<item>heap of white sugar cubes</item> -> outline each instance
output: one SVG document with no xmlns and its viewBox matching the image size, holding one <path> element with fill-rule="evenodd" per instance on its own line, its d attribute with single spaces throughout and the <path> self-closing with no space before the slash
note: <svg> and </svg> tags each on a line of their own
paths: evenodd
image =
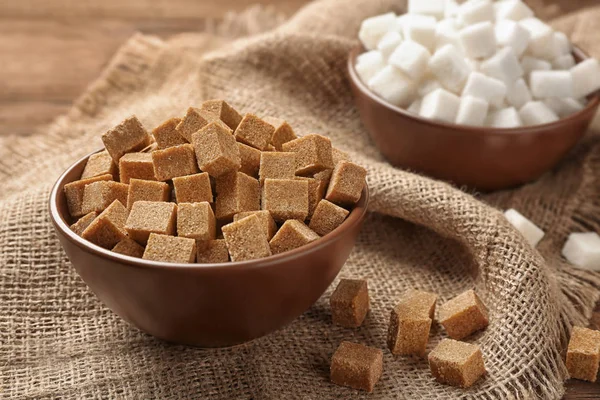
<svg viewBox="0 0 600 400">
<path fill-rule="evenodd" d="M 522 0 L 408 0 L 408 14 L 398 16 L 391 12 L 363 20 L 358 37 L 367 51 L 358 56 L 355 68 L 362 81 L 375 93 L 388 102 L 426 118 L 464 125 L 510 128 L 549 123 L 582 110 L 587 102 L 586 97 L 600 89 L 600 63 L 595 59 L 588 59 L 576 65 L 569 39 L 535 17 L 531 9 Z"/>
</svg>

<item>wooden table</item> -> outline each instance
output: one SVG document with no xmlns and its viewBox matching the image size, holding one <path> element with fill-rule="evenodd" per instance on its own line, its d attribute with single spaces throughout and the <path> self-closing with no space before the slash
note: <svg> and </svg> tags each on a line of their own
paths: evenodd
<svg viewBox="0 0 600 400">
<path fill-rule="evenodd" d="M 210 20 L 220 19 L 228 11 L 239 11 L 254 3 L 270 4 L 277 10 L 290 15 L 308 0 L 221 0 L 217 2 L 206 0 L 52 0 L 22 0 L 0 2 L 0 136 L 13 134 L 22 135 L 30 134 L 67 111 L 89 83 L 96 78 L 121 44 L 136 31 L 166 37 L 183 32 L 199 31 Z M 600 399 L 600 385 L 577 381 L 570 381 L 565 399 Z M 574 7 L 593 4 L 596 0 L 582 0 L 578 2 L 563 2 L 548 12 L 555 15 L 570 10 Z M 592 327 L 600 330 L 600 307 L 592 320 Z M 547 0 L 532 0 L 532 3 L 543 3 Z"/>
</svg>

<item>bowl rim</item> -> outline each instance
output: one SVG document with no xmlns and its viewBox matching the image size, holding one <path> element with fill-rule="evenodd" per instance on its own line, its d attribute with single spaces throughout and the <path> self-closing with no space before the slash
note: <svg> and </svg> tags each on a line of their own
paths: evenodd
<svg viewBox="0 0 600 400">
<path fill-rule="evenodd" d="M 598 107 L 600 103 L 600 90 L 593 93 L 587 96 L 588 102 L 583 109 L 566 117 L 550 123 L 512 128 L 498 128 L 483 126 L 476 126 L 452 123 L 428 119 L 407 111 L 386 101 L 378 96 L 368 88 L 358 75 L 355 68 L 356 62 L 356 58 L 366 50 L 362 44 L 358 44 L 350 50 L 347 61 L 347 67 L 351 81 L 359 90 L 371 100 L 382 106 L 403 116 L 414 120 L 420 123 L 436 127 L 442 127 L 460 131 L 464 133 L 480 135 L 483 133 L 487 135 L 500 135 L 505 136 L 512 133 L 516 135 L 533 134 L 538 134 L 543 131 L 555 128 L 562 125 L 568 125 L 578 119 L 583 115 Z M 572 53 L 576 59 L 585 60 L 590 58 L 589 54 L 578 46 L 572 45 Z"/>
<path fill-rule="evenodd" d="M 63 189 L 67 176 L 91 156 L 103 150 L 99 149 L 82 157 L 72 164 L 62 173 L 53 186 L 49 199 L 49 214 L 55 228 L 69 241 L 84 251 L 100 257 L 138 268 L 177 270 L 211 270 L 218 269 L 225 272 L 230 271 L 264 268 L 274 265 L 284 264 L 290 259 L 303 255 L 314 253 L 331 242 L 339 240 L 344 232 L 353 227 L 362 223 L 366 216 L 370 199 L 368 187 L 366 180 L 360 199 L 340 226 L 328 234 L 308 244 L 286 252 L 259 259 L 224 263 L 209 263 L 205 264 L 193 263 L 174 263 L 146 260 L 113 252 L 88 241 L 84 239 L 72 231 L 60 212 L 57 203 L 59 195 L 63 195 Z"/>
</svg>

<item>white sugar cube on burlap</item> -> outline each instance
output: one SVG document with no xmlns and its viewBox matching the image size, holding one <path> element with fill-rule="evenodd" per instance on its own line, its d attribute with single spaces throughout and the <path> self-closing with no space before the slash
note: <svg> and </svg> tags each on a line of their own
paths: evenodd
<svg viewBox="0 0 600 400">
<path fill-rule="evenodd" d="M 429 69 L 445 88 L 457 94 L 461 92 L 472 70 L 466 62 L 463 56 L 457 48 L 452 45 L 448 44 L 435 52 L 433 56 L 429 60 Z"/>
<path fill-rule="evenodd" d="M 513 107 L 504 108 L 496 110 L 492 110 L 487 117 L 486 121 L 486 125 L 490 127 L 497 128 L 514 128 L 522 126 L 523 124 L 519 115 L 518 111 Z"/>
<path fill-rule="evenodd" d="M 386 66 L 386 63 L 382 54 L 382 53 L 376 50 L 374 50 L 364 53 L 357 57 L 357 62 L 355 68 L 359 76 L 364 83 L 368 83 L 374 76 Z"/>
<path fill-rule="evenodd" d="M 584 104 L 573 98 L 562 98 L 552 97 L 544 100 L 544 103 L 556 114 L 561 118 L 568 116 L 580 111 L 584 108 Z"/>
<path fill-rule="evenodd" d="M 570 41 L 566 35 L 562 32 L 558 31 L 554 33 L 554 45 L 558 54 L 561 55 L 571 54 L 572 50 L 572 46 Z"/>
<path fill-rule="evenodd" d="M 405 40 L 411 40 L 420 44 L 432 52 L 435 48 L 435 43 L 436 21 L 435 17 L 413 14 L 406 14 L 407 18 L 401 22 L 403 35 Z"/>
<path fill-rule="evenodd" d="M 369 50 L 374 50 L 381 39 L 386 33 L 394 28 L 396 23 L 396 15 L 392 12 L 368 18 L 362 21 L 358 36 L 365 48 Z"/>
<path fill-rule="evenodd" d="M 573 78 L 574 88 L 574 93 L 573 97 L 578 99 L 583 98 L 600 89 L 600 63 L 595 59 L 590 58 L 578 64 L 570 70 Z"/>
<path fill-rule="evenodd" d="M 524 125 L 537 125 L 549 123 L 557 121 L 559 118 L 547 105 L 540 101 L 532 101 L 527 103 L 519 110 L 519 114 Z"/>
<path fill-rule="evenodd" d="M 529 31 L 527 30 L 517 22 L 508 19 L 497 21 L 495 28 L 495 33 L 497 44 L 500 46 L 511 47 L 517 56 L 519 57 L 524 53 L 528 46 L 531 35 Z"/>
<path fill-rule="evenodd" d="M 418 43 L 411 40 L 405 40 L 398 46 L 390 56 L 388 60 L 389 64 L 399 69 L 412 79 L 418 82 L 427 71 L 427 66 L 431 55 L 427 48 Z"/>
<path fill-rule="evenodd" d="M 406 107 L 412 103 L 416 96 L 417 89 L 413 81 L 402 72 L 394 66 L 388 65 L 370 80 L 368 85 L 376 94 L 392 104 L 401 107 Z"/>
<path fill-rule="evenodd" d="M 519 109 L 527 103 L 533 100 L 529 88 L 523 79 L 518 79 L 516 82 L 508 86 L 506 98 L 508 104 L 518 109 Z"/>
<path fill-rule="evenodd" d="M 533 71 L 530 75 L 530 84 L 531 92 L 534 98 L 543 99 L 551 97 L 573 97 L 574 93 L 574 89 L 573 78 L 570 71 Z"/>
<path fill-rule="evenodd" d="M 471 72 L 462 93 L 463 97 L 468 95 L 480 98 L 487 101 L 492 106 L 501 106 L 505 98 L 507 91 L 507 87 L 505 83 L 497 79 L 489 77 L 479 72 Z"/>
<path fill-rule="evenodd" d="M 458 124 L 476 126 L 482 126 L 488 113 L 489 105 L 487 101 L 473 96 L 463 96 L 461 99 L 457 115 L 455 122 Z"/>
<path fill-rule="evenodd" d="M 408 0 L 408 13 L 415 14 L 419 14 L 432 16 L 438 19 L 442 19 L 444 16 L 445 6 L 446 0 Z"/>
<path fill-rule="evenodd" d="M 491 77 L 502 80 L 507 86 L 512 84 L 517 80 L 523 76 L 523 70 L 516 55 L 510 47 L 506 47 L 499 50 L 495 55 L 481 63 L 480 68 L 481 72 Z"/>
<path fill-rule="evenodd" d="M 456 26 L 456 21 L 453 19 L 445 19 L 437 23 L 436 28 L 436 48 L 438 49 L 448 44 L 452 44 L 458 48 L 460 45 L 458 37 L 458 30 Z"/>
<path fill-rule="evenodd" d="M 460 5 L 457 14 L 459 21 L 465 25 L 470 25 L 486 21 L 493 22 L 495 18 L 494 9 L 493 4 L 491 0 L 468 0 Z M 424 2 L 428 0 L 420 0 Z"/>
<path fill-rule="evenodd" d="M 421 107 L 422 99 L 418 99 L 414 101 L 413 102 L 407 109 L 407 111 L 418 115 L 420 112 Z"/>
<path fill-rule="evenodd" d="M 421 97 L 425 96 L 436 89 L 443 88 L 440 82 L 436 79 L 427 79 L 420 83 L 418 91 L 418 95 Z"/>
<path fill-rule="evenodd" d="M 387 60 L 392 53 L 402 41 L 402 37 L 400 33 L 395 31 L 390 31 L 385 34 L 381 39 L 377 45 L 377 49 L 382 53 L 384 60 Z"/>
<path fill-rule="evenodd" d="M 558 70 L 569 70 L 576 65 L 576 62 L 574 58 L 571 54 L 565 54 L 556 58 L 552 61 L 552 65 L 553 69 Z"/>
<path fill-rule="evenodd" d="M 458 111 L 460 103 L 460 98 L 457 96 L 443 89 L 436 89 L 422 99 L 420 111 L 420 116 L 431 119 L 451 123 L 455 121 Z"/>
<path fill-rule="evenodd" d="M 552 28 L 537 18 L 526 18 L 519 22 L 531 35 L 528 47 L 528 51 L 532 56 L 549 60 L 553 60 L 556 56 L 554 42 L 554 32 Z"/>
<path fill-rule="evenodd" d="M 587 233 L 571 233 L 568 238 L 562 250 L 562 254 L 569 263 L 578 267 L 591 270 L 600 271 L 600 236 L 594 232 L 589 232 Z"/>
<path fill-rule="evenodd" d="M 525 238 L 531 245 L 532 247 L 536 247 L 539 242 L 541 241 L 545 234 L 543 230 L 542 230 L 532 222 L 520 213 L 514 209 L 507 209 L 504 214 L 506 218 Z"/>
<path fill-rule="evenodd" d="M 464 53 L 471 58 L 486 58 L 492 56 L 496 50 L 496 42 L 494 28 L 492 22 L 483 22 L 468 26 L 460 30 L 459 35 L 459 40 Z"/>
<path fill-rule="evenodd" d="M 523 69 L 525 77 L 529 80 L 529 76 L 532 71 L 543 70 L 551 70 L 552 66 L 550 62 L 529 56 L 525 55 L 521 61 L 521 65 Z"/>
<path fill-rule="evenodd" d="M 519 21 L 523 19 L 530 18 L 534 16 L 534 12 L 521 0 L 505 0 L 496 2 L 497 6 L 495 11 L 496 19 L 499 20 L 508 20 Z"/>
</svg>

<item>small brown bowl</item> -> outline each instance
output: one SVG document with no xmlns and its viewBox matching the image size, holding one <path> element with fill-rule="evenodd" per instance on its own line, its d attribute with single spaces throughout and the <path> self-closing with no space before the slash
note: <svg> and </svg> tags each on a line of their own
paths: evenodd
<svg viewBox="0 0 600 400">
<path fill-rule="evenodd" d="M 125 320 L 152 335 L 171 342 L 208 347 L 221 347 L 235 345 L 255 339 L 284 326 L 299 316 L 318 300 L 335 278 L 349 256 L 365 218 L 369 196 L 366 185 L 359 201 L 342 225 L 329 234 L 301 248 L 259 260 L 214 264 L 181 264 L 154 262 L 113 253 L 85 240 L 69 229 L 71 222 L 63 190 L 65 184 L 79 179 L 89 155 L 69 167 L 57 181 L 50 195 L 49 205 L 51 218 L 58 237 L 69 259 L 80 276 L 104 304 Z"/>
<path fill-rule="evenodd" d="M 377 147 L 387 160 L 394 166 L 426 174 L 436 178 L 486 191 L 510 188 L 535 180 L 558 163 L 586 132 L 600 104 L 598 93 L 590 95 L 588 104 L 581 111 L 555 122 L 543 125 L 504 129 L 452 124 L 425 119 L 387 102 L 372 92 L 360 79 L 355 69 L 356 58 L 364 50 L 357 46 L 349 53 L 348 66 L 351 87 L 362 121 Z M 580 49 L 575 48 L 573 54 L 578 62 L 589 57 Z"/>
</svg>

